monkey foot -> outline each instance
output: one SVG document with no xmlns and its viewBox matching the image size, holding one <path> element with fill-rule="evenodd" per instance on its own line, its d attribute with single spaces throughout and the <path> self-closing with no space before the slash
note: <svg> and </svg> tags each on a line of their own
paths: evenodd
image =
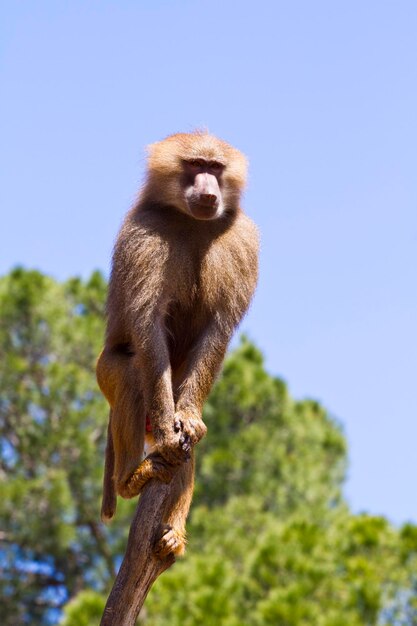
<svg viewBox="0 0 417 626">
<path fill-rule="evenodd" d="M 175 468 L 170 465 L 158 454 L 152 454 L 145 458 L 144 460 L 125 483 L 119 487 L 119 494 L 125 498 L 132 498 L 138 495 L 148 481 L 154 478 L 166 483 L 169 483 L 172 479 Z"/>
<path fill-rule="evenodd" d="M 156 544 L 154 550 L 155 555 L 160 559 L 165 559 L 169 554 L 173 554 L 176 556 L 184 555 L 186 543 L 185 534 L 181 531 L 176 530 L 167 524 L 163 530 L 163 535 Z"/>
</svg>

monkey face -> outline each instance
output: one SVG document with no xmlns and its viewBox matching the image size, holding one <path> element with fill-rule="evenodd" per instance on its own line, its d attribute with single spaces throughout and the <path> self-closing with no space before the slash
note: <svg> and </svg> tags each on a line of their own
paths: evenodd
<svg viewBox="0 0 417 626">
<path fill-rule="evenodd" d="M 238 210 L 240 197 L 246 178 L 246 160 L 243 154 L 225 142 L 205 132 L 196 131 L 192 133 L 181 133 L 169 136 L 162 141 L 148 146 L 148 167 L 147 178 L 144 190 L 144 198 L 154 205 L 170 206 L 197 220 L 215 220 L 227 214 L 233 214 Z"/>
<path fill-rule="evenodd" d="M 185 208 L 187 212 L 196 219 L 203 220 L 211 220 L 220 217 L 224 211 L 224 207 L 221 188 L 221 181 L 224 165 L 218 161 L 208 161 L 202 158 L 183 160 L 183 177 Z"/>
</svg>

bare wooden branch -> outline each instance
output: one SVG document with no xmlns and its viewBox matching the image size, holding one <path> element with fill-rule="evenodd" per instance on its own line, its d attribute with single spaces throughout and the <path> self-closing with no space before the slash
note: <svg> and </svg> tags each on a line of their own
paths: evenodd
<svg viewBox="0 0 417 626">
<path fill-rule="evenodd" d="M 145 486 L 140 498 L 130 529 L 127 546 L 124 558 L 105 607 L 100 626 L 134 626 L 145 599 L 152 585 L 159 575 L 176 561 L 173 553 L 163 560 L 155 558 L 153 550 L 155 542 L 159 537 L 157 533 L 161 533 L 161 524 L 169 491 L 171 486 L 154 479 Z"/>
</svg>

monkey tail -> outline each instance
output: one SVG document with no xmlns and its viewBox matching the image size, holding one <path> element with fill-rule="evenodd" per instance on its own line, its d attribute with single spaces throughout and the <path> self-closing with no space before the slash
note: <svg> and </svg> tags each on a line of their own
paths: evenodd
<svg viewBox="0 0 417 626">
<path fill-rule="evenodd" d="M 117 504 L 117 499 L 113 476 L 114 472 L 114 452 L 113 439 L 111 429 L 111 410 L 109 420 L 107 435 L 107 443 L 105 455 L 105 463 L 103 485 L 103 490 L 101 514 L 101 518 L 103 522 L 107 522 L 111 520 L 115 513 Z"/>
</svg>

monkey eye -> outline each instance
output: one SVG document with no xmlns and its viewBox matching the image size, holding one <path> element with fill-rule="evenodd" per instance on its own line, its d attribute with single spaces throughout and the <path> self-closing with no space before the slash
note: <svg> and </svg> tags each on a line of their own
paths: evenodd
<svg viewBox="0 0 417 626">
<path fill-rule="evenodd" d="M 204 170 L 208 170 L 212 172 L 216 175 L 220 174 L 224 168 L 223 164 L 217 161 L 212 160 L 208 161 L 202 158 L 198 158 L 194 159 L 191 159 L 184 161 L 184 164 L 190 168 L 197 170 L 198 169 Z"/>
<path fill-rule="evenodd" d="M 208 164 L 209 169 L 214 171 L 217 172 L 221 172 L 224 168 L 223 164 L 217 161 L 210 161 Z"/>
<path fill-rule="evenodd" d="M 191 159 L 187 161 L 187 164 L 194 168 L 199 168 L 204 167 L 206 166 L 206 162 L 202 159 Z"/>
</svg>

